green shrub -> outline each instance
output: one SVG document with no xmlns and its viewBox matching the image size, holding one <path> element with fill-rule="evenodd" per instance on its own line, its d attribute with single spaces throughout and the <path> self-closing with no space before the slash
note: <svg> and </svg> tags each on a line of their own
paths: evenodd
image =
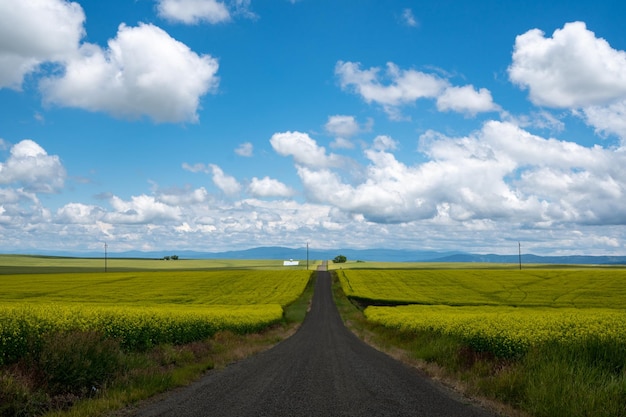
<svg viewBox="0 0 626 417">
<path fill-rule="evenodd" d="M 16 417 L 37 415 L 41 414 L 45 411 L 47 402 L 47 397 L 42 391 L 33 391 L 26 378 L 20 378 L 19 376 L 10 374 L 0 374 L 0 416 L 5 417 Z"/>
<path fill-rule="evenodd" d="M 122 367 L 122 352 L 119 344 L 115 339 L 105 338 L 101 334 L 94 332 L 69 331 L 49 334 L 44 337 L 40 352 L 35 359 L 35 365 L 48 385 L 48 392 L 52 394 L 70 393 L 80 395 L 84 395 L 99 388 L 114 376 Z"/>
</svg>

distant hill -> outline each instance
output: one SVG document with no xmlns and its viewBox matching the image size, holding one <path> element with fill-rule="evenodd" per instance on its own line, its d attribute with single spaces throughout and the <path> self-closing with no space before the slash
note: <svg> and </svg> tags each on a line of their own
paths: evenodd
<svg viewBox="0 0 626 417">
<path fill-rule="evenodd" d="M 522 263 L 535 264 L 535 263 L 542 264 L 592 264 L 609 265 L 626 264 L 626 256 L 583 256 L 579 255 L 563 256 L 541 256 L 530 254 L 522 254 L 521 258 Z M 519 255 L 475 254 L 463 253 L 461 254 L 456 254 L 431 260 L 434 262 L 463 262 L 506 263 L 519 263 Z"/>
<path fill-rule="evenodd" d="M 460 252 L 449 252 L 385 249 L 380 249 L 334 249 L 322 250 L 310 249 L 308 254 L 310 260 L 332 259 L 338 255 L 343 255 L 352 261 L 409 262 L 454 262 L 519 263 L 519 255 L 476 254 Z M 302 260 L 307 258 L 307 248 L 291 248 L 276 246 L 251 248 L 244 250 L 215 252 L 163 250 L 164 251 L 141 251 L 109 252 L 108 257 L 113 258 L 150 258 L 159 259 L 165 256 L 178 255 L 180 259 L 277 259 L 282 260 L 295 259 Z M 566 256 L 541 256 L 530 254 L 522 254 L 522 263 L 569 264 L 599 264 L 603 265 L 626 264 L 626 256 L 584 256 L 580 255 Z M 94 258 L 100 258 L 104 257 L 104 252 L 36 251 L 17 253 L 18 254 Z"/>
</svg>

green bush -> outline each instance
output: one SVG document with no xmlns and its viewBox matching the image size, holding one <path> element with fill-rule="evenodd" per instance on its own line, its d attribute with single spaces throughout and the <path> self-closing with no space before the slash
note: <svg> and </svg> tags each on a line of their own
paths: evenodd
<svg viewBox="0 0 626 417">
<path fill-rule="evenodd" d="M 0 416 L 5 417 L 16 417 L 38 415 L 43 413 L 47 406 L 48 398 L 42 391 L 33 391 L 27 379 L 18 377 L 19 375 L 2 374 L 0 377 Z"/>
<path fill-rule="evenodd" d="M 333 259 L 333 263 L 343 263 L 347 262 L 347 257 L 343 255 L 338 255 Z"/>
<path fill-rule="evenodd" d="M 122 353 L 119 343 L 96 332 L 69 331 L 65 332 L 52 333 L 45 336 L 40 351 L 35 359 L 35 366 L 45 380 L 48 386 L 48 392 L 53 395 L 64 393 L 83 395 L 97 389 L 113 377 L 122 368 Z"/>
</svg>

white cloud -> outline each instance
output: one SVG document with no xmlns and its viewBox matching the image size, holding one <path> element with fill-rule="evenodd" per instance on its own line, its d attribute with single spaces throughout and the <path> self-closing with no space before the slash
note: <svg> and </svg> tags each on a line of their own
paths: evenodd
<svg viewBox="0 0 626 417">
<path fill-rule="evenodd" d="M 200 163 L 198 163 L 191 165 L 185 162 L 182 164 L 182 168 L 187 171 L 195 173 L 201 172 L 208 173 L 210 172 L 209 168 L 204 164 Z"/>
<path fill-rule="evenodd" d="M 248 192 L 254 197 L 260 198 L 263 197 L 290 197 L 294 195 L 294 191 L 283 183 L 275 179 L 272 179 L 267 176 L 259 180 L 256 176 L 253 178 L 248 188 Z"/>
<path fill-rule="evenodd" d="M 512 81 L 524 88 L 528 88 L 531 101 L 535 104 L 560 108 L 576 108 L 588 106 L 609 104 L 615 100 L 626 98 L 626 53 L 612 48 L 607 41 L 601 38 L 596 38 L 594 33 L 588 30 L 584 22 L 572 22 L 564 25 L 562 29 L 556 29 L 550 38 L 544 37 L 544 33 L 538 29 L 531 30 L 517 37 L 513 54 L 513 61 L 508 70 Z"/>
<path fill-rule="evenodd" d="M 131 224 L 147 224 L 152 222 L 167 221 L 174 221 L 179 219 L 182 211 L 180 207 L 175 206 L 171 206 L 159 201 L 153 196 L 144 195 L 132 196 L 130 201 L 125 201 L 115 195 L 110 199 L 110 203 L 115 211 L 107 213 L 104 217 L 105 221 L 110 223 Z"/>
<path fill-rule="evenodd" d="M 254 148 L 252 143 L 250 142 L 246 142 L 241 144 L 235 149 L 235 153 L 240 156 L 247 157 L 251 157 L 253 154 L 253 150 Z"/>
<path fill-rule="evenodd" d="M 597 146 L 589 148 L 570 142 L 548 139 L 533 135 L 510 123 L 492 121 L 486 123 L 482 129 L 466 137 L 453 138 L 431 131 L 421 136 L 420 151 L 430 159 L 426 162 L 412 166 L 399 162 L 390 151 L 395 149 L 395 140 L 382 135 L 375 139 L 372 148 L 364 151 L 369 162 L 364 175 L 357 183 L 347 183 L 329 166 L 297 165 L 298 173 L 307 196 L 313 202 L 330 205 L 353 215 L 361 215 L 370 222 L 391 223 L 448 219 L 446 224 L 457 222 L 468 227 L 483 227 L 493 222 L 513 224 L 528 224 L 537 227 L 567 223 L 582 224 L 622 224 L 626 218 L 626 168 L 626 153 L 607 149 Z"/>
<path fill-rule="evenodd" d="M 331 134 L 335 136 L 345 138 L 349 138 L 353 136 L 359 132 L 360 128 L 354 116 L 342 115 L 336 115 L 332 116 L 329 116 L 326 124 L 325 125 L 325 130 Z"/>
<path fill-rule="evenodd" d="M 158 190 L 157 196 L 157 200 L 172 206 L 186 206 L 205 202 L 209 199 L 209 195 L 206 189 L 202 187 L 195 189 L 191 189 L 189 186 L 184 188 L 172 188 L 164 190 Z"/>
<path fill-rule="evenodd" d="M 530 114 L 514 115 L 504 110 L 500 112 L 501 120 L 508 122 L 523 128 L 531 126 L 536 128 L 549 130 L 551 132 L 562 132 L 565 128 L 565 123 L 556 116 L 545 110 L 532 111 Z"/>
<path fill-rule="evenodd" d="M 299 132 L 275 133 L 270 140 L 272 146 L 277 153 L 283 156 L 292 156 L 297 164 L 315 167 L 321 167 L 336 166 L 341 163 L 341 159 L 338 155 L 330 153 L 328 156 L 324 147 L 320 147 L 308 134 Z"/>
<path fill-rule="evenodd" d="M 331 148 L 336 149 L 353 149 L 355 146 L 353 142 L 348 139 L 343 138 L 341 137 L 336 137 L 330 145 Z"/>
<path fill-rule="evenodd" d="M 241 186 L 235 178 L 224 173 L 222 169 L 218 166 L 214 164 L 209 164 L 212 172 L 214 184 L 227 195 L 235 195 L 241 191 Z"/>
<path fill-rule="evenodd" d="M 53 193 L 58 191 L 63 187 L 66 176 L 66 172 L 57 155 L 49 155 L 42 147 L 32 140 L 26 139 L 14 145 L 11 149 L 9 158 L 4 163 L 0 163 L 0 184 L 18 184 L 25 190 L 35 192 Z"/>
<path fill-rule="evenodd" d="M 216 74 L 218 67 L 217 60 L 207 55 L 199 56 L 182 43 L 172 38 L 163 30 L 153 25 L 147 24 L 131 27 L 121 24 L 116 39 L 109 40 L 108 49 L 104 50 L 96 45 L 85 43 L 80 48 L 79 54 L 67 60 L 63 76 L 43 78 L 40 85 L 46 102 L 60 105 L 110 113 L 118 117 L 134 118 L 147 116 L 157 122 L 196 122 L 198 118 L 197 111 L 200 105 L 200 97 L 216 88 L 218 81 Z"/>
<path fill-rule="evenodd" d="M 207 22 L 213 24 L 230 21 L 231 17 L 227 7 L 224 3 L 214 0 L 158 0 L 157 8 L 159 16 L 172 21 L 188 24 L 197 24 L 203 22 Z"/>
<path fill-rule="evenodd" d="M 583 109 L 584 118 L 587 123 L 595 127 L 597 133 L 604 134 L 614 134 L 621 138 L 623 147 L 626 143 L 626 99 L 616 102 L 607 106 L 590 106 Z"/>
<path fill-rule="evenodd" d="M 597 133 L 605 135 L 614 134 L 626 144 L 626 123 L 624 119 L 626 112 L 626 52 L 612 48 L 606 40 L 596 37 L 594 32 L 590 31 L 583 22 L 572 22 L 564 25 L 562 29 L 555 30 L 551 37 L 546 38 L 543 32 L 537 29 L 531 30 L 517 37 L 513 57 L 513 61 L 508 70 L 510 79 L 521 87 L 529 90 L 530 101 L 538 105 L 571 109 L 573 113 L 584 119 L 586 123 L 594 127 Z"/>
<path fill-rule="evenodd" d="M 102 208 L 96 206 L 79 203 L 69 203 L 57 210 L 57 219 L 62 223 L 85 224 L 92 224 L 102 219 L 106 213 Z"/>
<path fill-rule="evenodd" d="M 368 103 L 376 103 L 382 106 L 392 119 L 402 119 L 400 107 L 413 103 L 419 99 L 437 99 L 437 108 L 441 111 L 451 110 L 474 116 L 477 113 L 498 110 L 499 108 L 493 101 L 489 90 L 482 88 L 476 91 L 472 85 L 461 87 L 453 87 L 449 81 L 434 74 L 430 74 L 415 70 L 403 70 L 393 63 L 387 63 L 386 72 L 382 76 L 379 68 L 374 67 L 367 70 L 362 70 L 359 63 L 338 61 L 335 68 L 335 73 L 339 78 L 342 88 L 357 93 Z"/>
<path fill-rule="evenodd" d="M 85 19 L 84 13 L 79 3 L 60 0 L 4 1 L 0 2 L 0 88 L 5 87 L 20 89 L 25 75 L 35 71 L 41 63 L 53 61 L 63 61 L 77 50 L 80 40 L 85 35 L 83 26 Z"/>
<path fill-rule="evenodd" d="M 331 148 L 337 149 L 341 148 L 348 149 L 354 148 L 354 144 L 349 139 L 363 130 L 370 130 L 372 122 L 370 118 L 369 125 L 362 128 L 356 120 L 354 116 L 342 115 L 334 115 L 328 117 L 328 120 L 324 127 L 327 132 L 335 136 L 334 141 L 330 144 Z"/>
<path fill-rule="evenodd" d="M 378 135 L 374 140 L 373 149 L 380 151 L 393 150 L 397 149 L 398 143 L 394 139 L 389 136 L 385 135 Z"/>
<path fill-rule="evenodd" d="M 484 112 L 496 111 L 500 109 L 493 101 L 490 91 L 484 88 L 476 91 L 472 85 L 468 85 L 461 87 L 449 87 L 444 90 L 442 94 L 437 97 L 437 106 L 438 110 L 443 111 L 452 110 L 460 113 L 464 113 L 470 116 L 475 116 L 477 113 Z"/>
<path fill-rule="evenodd" d="M 335 72 L 340 78 L 341 87 L 345 89 L 352 89 L 361 96 L 368 103 L 375 102 L 388 107 L 394 107 L 412 102 L 421 98 L 435 98 L 446 87 L 447 82 L 435 75 L 429 74 L 414 70 L 402 70 L 393 63 L 387 63 L 385 75 L 381 81 L 380 68 L 373 67 L 367 70 L 361 70 L 359 63 L 339 61 L 336 65 Z M 389 85 L 381 84 L 385 79 L 389 79 Z"/>
<path fill-rule="evenodd" d="M 405 8 L 402 13 L 402 19 L 404 23 L 408 26 L 413 27 L 417 27 L 418 23 L 414 16 L 413 11 L 409 8 Z"/>
<path fill-rule="evenodd" d="M 254 20 L 258 19 L 258 15 L 251 10 L 251 0 L 234 0 L 232 4 L 233 4 L 233 15 L 237 16 L 241 16 L 245 18 Z"/>
</svg>

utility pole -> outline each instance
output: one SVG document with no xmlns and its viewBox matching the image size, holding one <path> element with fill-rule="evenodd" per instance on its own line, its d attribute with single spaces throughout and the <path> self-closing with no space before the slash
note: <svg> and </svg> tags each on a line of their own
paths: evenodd
<svg viewBox="0 0 626 417">
<path fill-rule="evenodd" d="M 107 272 L 107 248 L 108 246 L 106 242 L 104 244 L 104 271 Z"/>
<path fill-rule="evenodd" d="M 518 241 L 518 246 L 519 262 L 519 267 L 520 271 L 522 269 L 521 252 L 521 242 Z"/>
</svg>

